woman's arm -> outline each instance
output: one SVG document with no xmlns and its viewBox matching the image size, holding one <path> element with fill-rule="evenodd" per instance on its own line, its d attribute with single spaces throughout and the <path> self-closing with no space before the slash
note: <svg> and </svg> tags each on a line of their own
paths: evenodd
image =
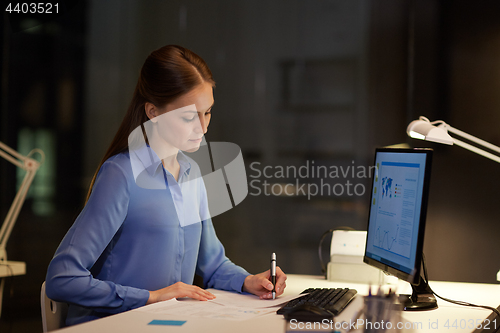
<svg viewBox="0 0 500 333">
<path fill-rule="evenodd" d="M 202 221 L 202 233 L 199 251 L 196 271 L 203 279 L 205 287 L 226 290 L 236 291 L 241 292 L 245 278 L 250 274 L 244 269 L 230 261 L 225 255 L 225 251 L 223 246 L 217 237 L 211 219 Z"/>
<path fill-rule="evenodd" d="M 116 313 L 145 305 L 150 295 L 147 290 L 120 285 L 109 281 L 102 281 L 94 278 L 91 269 L 109 244 L 121 226 L 127 213 L 129 198 L 129 188 L 126 173 L 120 165 L 112 161 L 108 161 L 102 166 L 93 188 L 92 194 L 83 210 L 64 238 L 49 266 L 46 278 L 46 289 L 48 297 L 55 300 L 94 308 L 99 312 Z"/>
<path fill-rule="evenodd" d="M 215 299 L 215 295 L 197 286 L 191 285 L 186 284 L 182 282 L 178 282 L 174 284 L 165 288 L 150 292 L 150 296 L 146 304 L 149 304 L 162 301 L 168 300 L 173 298 L 177 298 L 188 297 L 202 301 L 206 301 L 208 300 Z"/>
<path fill-rule="evenodd" d="M 245 270 L 232 262 L 226 257 L 224 247 L 216 235 L 210 214 L 208 203 L 207 193 L 203 179 L 199 170 L 197 168 L 191 171 L 193 177 L 197 177 L 198 185 L 199 214 L 202 220 L 201 223 L 202 229 L 196 269 L 196 273 L 203 278 L 204 286 L 208 288 L 236 291 L 241 292 L 245 278 L 250 274 Z"/>
<path fill-rule="evenodd" d="M 262 298 L 272 298 L 272 291 L 273 287 L 270 278 L 270 270 L 256 275 L 250 275 L 247 271 L 231 262 L 225 255 L 225 251 L 223 246 L 216 235 L 209 212 L 207 194 L 203 180 L 199 175 L 200 211 L 200 215 L 204 221 L 202 221 L 202 234 L 199 251 L 197 267 L 196 273 L 203 277 L 205 287 L 227 290 L 250 292 Z M 276 294 L 281 296 L 286 286 L 286 274 L 277 266 Z"/>
</svg>

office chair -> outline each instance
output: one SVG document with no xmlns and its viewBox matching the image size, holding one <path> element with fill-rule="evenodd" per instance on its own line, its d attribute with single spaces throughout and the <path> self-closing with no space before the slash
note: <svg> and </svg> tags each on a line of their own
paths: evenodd
<svg viewBox="0 0 500 333">
<path fill-rule="evenodd" d="M 45 281 L 44 281 L 41 288 L 41 310 L 43 331 L 44 333 L 52 331 L 61 328 L 65 327 L 65 321 L 67 316 L 68 308 L 68 304 L 54 301 L 48 298 L 45 291 Z"/>
</svg>

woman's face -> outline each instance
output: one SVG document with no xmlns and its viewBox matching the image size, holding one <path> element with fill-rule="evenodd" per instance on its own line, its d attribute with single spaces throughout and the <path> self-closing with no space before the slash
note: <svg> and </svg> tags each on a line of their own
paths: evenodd
<svg viewBox="0 0 500 333">
<path fill-rule="evenodd" d="M 162 145 L 167 144 L 180 150 L 190 152 L 198 150 L 203 136 L 206 132 L 211 118 L 211 109 L 214 103 L 212 84 L 204 83 L 178 98 L 173 102 L 162 108 L 158 108 L 154 109 L 156 117 L 151 118 L 151 122 L 156 123 L 157 133 L 156 140 L 164 142 L 155 142 L 152 146 Z"/>
</svg>

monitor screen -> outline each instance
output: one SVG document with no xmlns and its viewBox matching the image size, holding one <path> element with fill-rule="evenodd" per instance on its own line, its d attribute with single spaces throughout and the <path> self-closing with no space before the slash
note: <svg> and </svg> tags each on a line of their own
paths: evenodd
<svg viewBox="0 0 500 333">
<path fill-rule="evenodd" d="M 417 283 L 420 273 L 424 234 L 432 155 L 432 149 L 400 149 L 378 148 L 375 155 L 375 172 L 372 179 L 372 186 L 364 261 L 399 278 L 412 283 Z"/>
</svg>

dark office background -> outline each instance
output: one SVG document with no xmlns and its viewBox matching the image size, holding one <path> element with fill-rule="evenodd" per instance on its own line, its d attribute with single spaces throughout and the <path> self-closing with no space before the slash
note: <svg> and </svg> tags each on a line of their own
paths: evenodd
<svg viewBox="0 0 500 333">
<path fill-rule="evenodd" d="M 249 163 L 260 162 L 260 166 L 315 165 L 369 166 L 375 147 L 403 143 L 416 147 L 434 147 L 435 152 L 424 250 L 430 279 L 495 283 L 500 264 L 498 248 L 500 165 L 461 148 L 414 141 L 406 137 L 406 124 L 424 114 L 431 120 L 442 119 L 455 127 L 498 145 L 500 140 L 500 1 L 401 1 L 397 0 L 233 1 L 117 1 L 81 0 L 71 11 L 57 19 L 19 32 L 12 32 L 34 22 L 10 22 L 2 17 L 1 36 L 1 107 L 0 141 L 26 154 L 35 146 L 45 150 L 46 162 L 38 174 L 7 245 L 9 260 L 26 261 L 27 275 L 6 279 L 0 328 L 1 332 L 41 332 L 39 293 L 50 260 L 59 243 L 81 209 L 91 176 L 118 126 L 130 100 L 142 62 L 151 51 L 166 44 L 181 44 L 202 56 L 210 66 L 217 82 L 212 122 L 206 140 L 235 142 L 242 150 L 249 176 L 256 176 Z M 251 195 L 257 191 L 251 188 L 250 194 L 238 207 L 214 218 L 214 224 L 230 258 L 254 273 L 267 269 L 269 253 L 277 252 L 280 266 L 288 273 L 321 274 L 316 248 L 323 231 L 344 225 L 361 230 L 366 229 L 368 196 L 301 196 Z M 4 160 L 0 161 L 0 216 L 3 220 L 14 197 L 19 176 L 16 168 Z M 295 179 L 269 179 L 270 184 L 295 182 Z M 349 179 L 367 186 L 369 179 Z M 306 184 L 319 179 L 305 179 Z"/>
</svg>

